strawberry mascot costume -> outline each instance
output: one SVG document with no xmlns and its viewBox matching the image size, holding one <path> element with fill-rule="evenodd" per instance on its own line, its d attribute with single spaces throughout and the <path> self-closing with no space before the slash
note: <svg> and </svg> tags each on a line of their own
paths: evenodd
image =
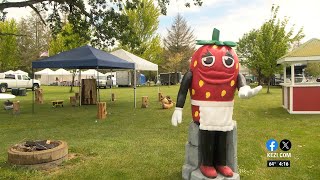
<svg viewBox="0 0 320 180">
<path fill-rule="evenodd" d="M 182 121 L 182 111 L 188 91 L 189 89 L 191 100 L 193 122 L 199 125 L 200 133 L 200 137 L 201 161 L 200 170 L 203 175 L 210 178 L 215 178 L 218 172 L 224 176 L 229 177 L 233 177 L 233 172 L 231 168 L 226 165 L 226 133 L 232 130 L 234 126 L 232 119 L 234 100 L 234 93 L 238 88 L 240 98 L 249 98 L 257 94 L 262 89 L 261 85 L 253 89 L 246 85 L 246 81 L 243 75 L 239 74 L 239 61 L 235 52 L 232 48 L 237 44 L 230 41 L 219 41 L 219 30 L 215 29 L 213 31 L 212 40 L 197 40 L 197 45 L 203 45 L 193 54 L 190 66 L 190 70 L 184 76 L 178 94 L 177 102 L 175 110 L 172 116 L 172 124 L 175 126 Z"/>
</svg>

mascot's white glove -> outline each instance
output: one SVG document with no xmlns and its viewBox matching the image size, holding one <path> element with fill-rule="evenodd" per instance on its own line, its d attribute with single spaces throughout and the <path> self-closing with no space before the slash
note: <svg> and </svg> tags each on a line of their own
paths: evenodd
<svg viewBox="0 0 320 180">
<path fill-rule="evenodd" d="M 176 126 L 182 122 L 182 112 L 183 108 L 175 107 L 175 110 L 172 116 L 172 117 L 171 121 L 173 126 Z"/>
<path fill-rule="evenodd" d="M 247 85 L 245 86 L 244 86 L 239 89 L 239 94 L 238 92 L 239 98 L 244 99 L 250 98 L 256 95 L 262 88 L 262 86 L 258 86 L 252 89 L 251 88 L 251 87 Z"/>
</svg>

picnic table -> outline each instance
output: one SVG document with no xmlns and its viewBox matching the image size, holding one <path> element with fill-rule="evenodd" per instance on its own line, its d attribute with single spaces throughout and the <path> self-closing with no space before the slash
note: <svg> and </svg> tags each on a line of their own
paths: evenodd
<svg viewBox="0 0 320 180">
<path fill-rule="evenodd" d="M 55 107 L 59 106 L 63 107 L 63 104 L 64 100 L 55 100 L 50 102 L 52 102 L 52 107 Z"/>
</svg>

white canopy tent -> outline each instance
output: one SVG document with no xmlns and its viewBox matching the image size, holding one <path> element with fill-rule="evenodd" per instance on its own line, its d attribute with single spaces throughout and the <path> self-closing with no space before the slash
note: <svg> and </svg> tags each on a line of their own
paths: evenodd
<svg viewBox="0 0 320 180">
<path fill-rule="evenodd" d="M 54 71 L 48 68 L 46 68 L 40 71 L 35 72 L 35 75 L 50 75 L 54 73 Z"/>
<path fill-rule="evenodd" d="M 64 69 L 61 68 L 55 71 L 54 72 L 53 74 L 56 75 L 70 75 L 72 74 L 68 71 Z"/>
<path fill-rule="evenodd" d="M 137 70 L 150 71 L 157 71 L 157 77 L 158 79 L 158 65 L 146 60 L 135 55 L 122 49 L 120 49 L 113 52 L 111 52 L 111 54 L 116 56 L 129 62 L 131 62 L 135 64 L 134 77 L 134 105 L 136 108 L 136 80 L 137 82 L 136 76 L 136 72 Z M 159 80 L 156 80 L 156 81 L 157 82 Z M 158 91 L 159 93 L 159 88 Z"/>
<path fill-rule="evenodd" d="M 110 53 L 112 54 L 127 61 L 135 63 L 136 70 L 154 71 L 158 71 L 158 65 L 146 60 L 135 55 L 122 49 L 118 50 Z"/>
<path fill-rule="evenodd" d="M 14 74 L 16 72 L 12 70 L 10 70 L 3 73 L 6 74 Z"/>
<path fill-rule="evenodd" d="M 28 75 L 28 73 L 21 70 L 17 70 L 17 72 L 16 70 L 14 74 L 17 74 Z"/>
<path fill-rule="evenodd" d="M 61 68 L 53 72 L 53 76 L 55 77 L 55 81 L 59 82 L 58 83 L 62 82 L 67 81 L 71 82 L 72 80 L 72 73 L 64 69 Z"/>
<path fill-rule="evenodd" d="M 3 73 L 6 74 L 15 74 L 28 75 L 28 73 L 21 70 L 13 71 L 14 70 L 10 70 Z"/>
<path fill-rule="evenodd" d="M 99 75 L 99 78 L 105 77 L 106 75 L 102 73 L 97 71 L 98 70 L 92 69 L 88 69 L 90 70 L 82 71 L 81 72 L 81 77 L 84 78 L 88 79 L 89 78 L 96 78 L 96 80 Z"/>
<path fill-rule="evenodd" d="M 40 76 L 40 77 L 37 78 L 41 81 L 41 84 L 45 85 L 49 85 L 54 82 L 55 82 L 54 73 L 54 71 L 48 68 L 46 68 L 40 71 L 35 72 L 35 75 Z"/>
</svg>

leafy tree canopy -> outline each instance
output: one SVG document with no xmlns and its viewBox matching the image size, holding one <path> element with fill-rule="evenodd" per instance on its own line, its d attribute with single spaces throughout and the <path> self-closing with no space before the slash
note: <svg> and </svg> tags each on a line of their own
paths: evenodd
<svg viewBox="0 0 320 180">
<path fill-rule="evenodd" d="M 0 36 L 0 72 L 5 71 L 11 69 L 15 69 L 18 65 L 17 47 L 17 36 Z M 14 34 L 18 33 L 18 29 L 17 24 L 13 19 L 9 21 L 0 22 L 0 28 L 4 34 Z"/>
<path fill-rule="evenodd" d="M 57 35 L 55 39 L 53 39 L 50 41 L 49 52 L 50 56 L 54 55 L 61 52 L 69 50 L 88 44 L 89 40 L 89 30 L 83 30 L 81 34 L 74 32 L 74 29 L 72 24 L 68 23 L 66 23 L 62 29 L 62 31 Z"/>
<path fill-rule="evenodd" d="M 279 10 L 279 6 L 273 6 L 271 10 L 271 18 L 265 22 L 263 24 L 258 30 L 253 30 L 247 34 L 244 35 L 239 41 L 239 46 L 237 49 L 240 55 L 240 57 L 244 58 L 244 63 L 254 70 L 261 72 L 262 75 L 268 79 L 268 93 L 271 79 L 275 73 L 279 72 L 280 68 L 277 64 L 278 59 L 286 54 L 294 42 L 301 40 L 304 36 L 303 32 L 303 28 L 300 28 L 298 32 L 294 35 L 294 27 L 288 28 L 289 19 L 287 17 L 283 20 L 278 19 L 277 15 Z M 289 29 L 289 31 L 285 30 Z"/>
<path fill-rule="evenodd" d="M 61 31 L 63 26 L 62 21 L 62 14 L 68 14 L 68 20 L 73 26 L 75 32 L 81 32 L 82 29 L 91 29 L 92 35 L 91 44 L 95 46 L 105 47 L 109 45 L 114 45 L 115 41 L 119 39 L 128 24 L 128 17 L 122 13 L 123 8 L 134 9 L 140 4 L 140 0 L 88 0 L 88 10 L 83 0 L 24 0 L 16 1 L 0 0 L 0 18 L 4 20 L 6 13 L 5 9 L 16 7 L 30 7 L 40 16 L 43 23 L 48 23 L 52 32 L 54 37 Z M 171 0 L 157 0 L 162 14 L 166 14 L 166 8 L 170 1 Z M 202 0 L 187 0 L 185 5 L 189 7 L 192 3 L 199 6 L 202 5 Z M 41 14 L 42 11 L 49 12 L 48 18 L 44 18 Z M 40 6 L 36 8 L 35 4 L 40 4 Z"/>
<path fill-rule="evenodd" d="M 41 23 L 40 19 L 39 18 L 36 14 L 37 13 L 32 12 L 30 16 L 21 18 L 18 23 L 18 33 L 23 35 L 17 37 L 19 62 L 19 69 L 21 69 L 27 72 L 31 73 L 31 62 L 37 59 L 39 59 L 40 54 L 41 54 L 48 51 L 50 38 L 50 31 L 48 27 Z"/>
<path fill-rule="evenodd" d="M 307 65 L 306 72 L 310 75 L 316 78 L 320 77 L 320 64 L 319 62 L 315 62 L 313 63 L 308 63 Z"/>
<path fill-rule="evenodd" d="M 182 57 L 181 62 L 178 66 L 178 68 L 174 67 L 175 72 L 179 71 L 184 72 L 186 72 L 189 68 L 189 60 L 193 53 L 194 53 L 195 45 L 195 38 L 193 32 L 193 31 L 181 14 L 177 14 L 172 25 L 170 29 L 167 29 L 168 34 L 167 35 L 163 40 L 165 51 L 164 55 L 166 60 L 169 61 L 171 55 L 176 57 L 172 59 L 175 59 L 179 57 Z M 166 61 L 164 61 L 164 66 L 162 67 L 166 67 Z M 177 57 L 176 54 L 180 54 Z M 164 68 L 165 69 L 169 70 L 170 69 Z"/>
</svg>

